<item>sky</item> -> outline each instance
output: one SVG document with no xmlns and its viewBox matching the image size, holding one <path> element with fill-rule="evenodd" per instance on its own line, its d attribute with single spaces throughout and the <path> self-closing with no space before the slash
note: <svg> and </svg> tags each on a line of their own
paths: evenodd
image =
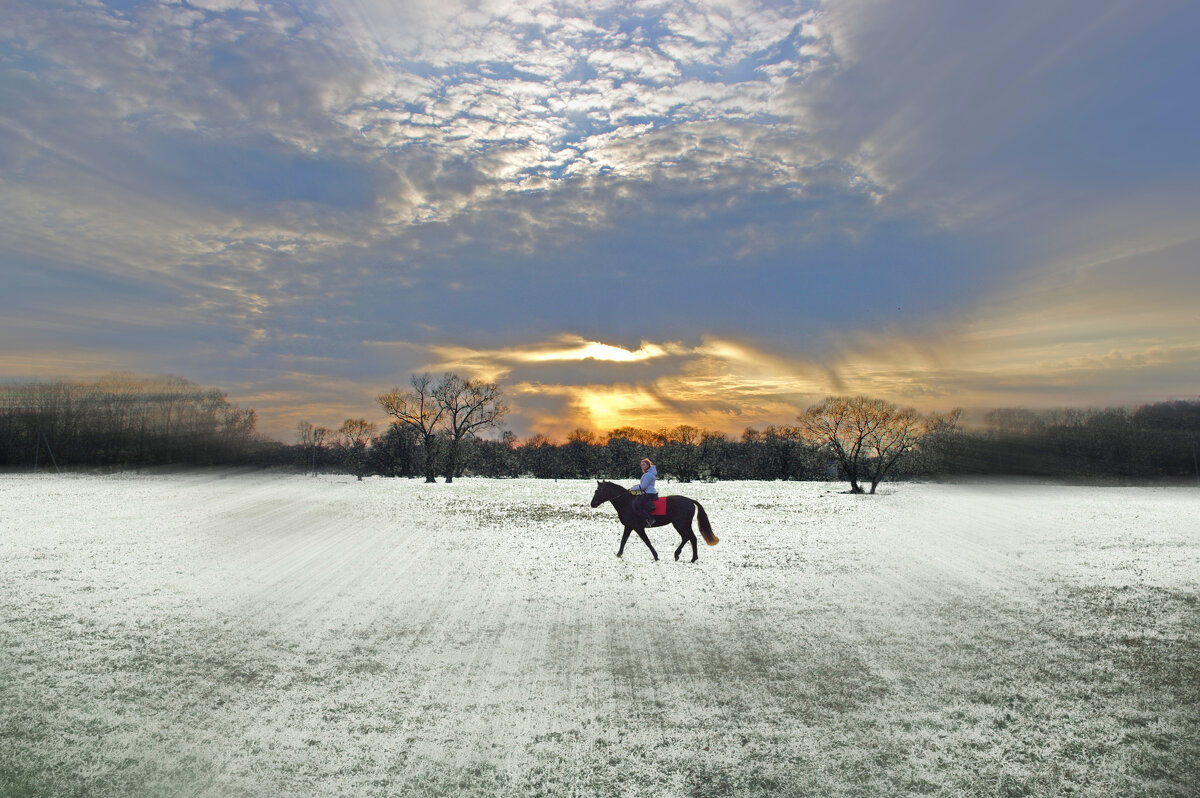
<svg viewBox="0 0 1200 798">
<path fill-rule="evenodd" d="M 521 436 L 685 424 L 727 433 L 785 423 L 826 395 L 862 393 L 929 411 L 1129 405 L 1200 397 L 1200 4 L 1185 1 L 770 0 L 509 2 L 442 0 L 0 0 L 0 379 L 87 379 L 115 371 L 186 376 L 258 411 L 260 432 L 291 441 L 298 421 L 335 427 L 348 417 L 387 422 L 374 398 L 425 371 L 499 381 L 511 410 L 504 426 Z"/>
</svg>

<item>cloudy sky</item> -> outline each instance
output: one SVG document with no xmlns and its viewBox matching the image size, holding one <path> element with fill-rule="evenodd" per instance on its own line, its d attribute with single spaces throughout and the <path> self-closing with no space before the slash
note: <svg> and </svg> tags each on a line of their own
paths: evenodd
<svg viewBox="0 0 1200 798">
<path fill-rule="evenodd" d="M 896 1 L 658 0 L 0 0 L 0 378 L 74 378 L 119 371 L 187 376 L 259 411 L 261 431 L 289 440 L 297 420 L 335 426 L 348 416 L 385 420 L 373 397 L 428 369 L 501 380 L 513 409 L 507 426 L 520 434 L 685 423 L 729 432 L 792 420 L 799 409 L 829 393 L 867 393 L 929 410 L 1129 404 L 1200 395 L 1200 5 L 1182 0 Z"/>
</svg>

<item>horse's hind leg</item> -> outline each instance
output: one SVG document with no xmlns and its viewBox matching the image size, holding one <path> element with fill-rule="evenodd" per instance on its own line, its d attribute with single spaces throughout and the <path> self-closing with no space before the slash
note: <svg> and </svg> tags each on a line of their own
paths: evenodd
<svg viewBox="0 0 1200 798">
<path fill-rule="evenodd" d="M 692 547 L 693 553 L 692 563 L 698 559 L 695 533 L 691 529 L 690 523 L 680 522 L 675 522 L 674 526 L 681 536 L 681 541 L 678 547 L 675 551 L 675 560 L 679 560 L 680 555 L 684 547 L 690 542 Z"/>
<path fill-rule="evenodd" d="M 623 556 L 623 552 L 632 529 L 631 527 L 626 527 L 622 536 L 621 541 L 617 555 L 619 558 Z"/>
</svg>

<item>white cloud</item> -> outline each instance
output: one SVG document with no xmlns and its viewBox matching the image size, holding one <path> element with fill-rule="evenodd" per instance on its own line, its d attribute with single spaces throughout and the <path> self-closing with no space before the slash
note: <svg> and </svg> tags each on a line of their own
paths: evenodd
<svg viewBox="0 0 1200 798">
<path fill-rule="evenodd" d="M 474 207 L 474 202 L 529 187 L 532 174 L 540 172 L 539 187 L 552 189 L 559 180 L 611 170 L 627 176 L 648 176 L 656 171 L 662 140 L 646 139 L 642 150 L 629 134 L 690 122 L 713 122 L 739 116 L 751 121 L 774 117 L 781 109 L 777 100 L 787 80 L 806 68 L 796 52 L 758 70 L 753 80 L 712 82 L 683 76 L 683 64 L 721 69 L 788 38 L 799 25 L 811 25 L 812 12 L 803 7 L 760 9 L 757 4 L 735 3 L 719 8 L 675 3 L 648 7 L 650 14 L 662 9 L 660 23 L 667 32 L 656 44 L 645 28 L 626 35 L 594 24 L 617 5 L 595 4 L 582 12 L 536 4 L 484 4 L 466 17 L 451 3 L 442 15 L 425 10 L 400 16 L 423 20 L 431 32 L 412 31 L 422 45 L 405 50 L 405 58 L 415 58 L 434 67 L 420 95 L 404 97 L 406 108 L 421 107 L 423 114 L 404 118 L 383 91 L 350 109 L 343 119 L 367 140 L 395 150 L 422 145 L 432 157 L 470 159 L 480 167 L 480 179 L 493 182 L 472 187 L 473 202 L 439 203 L 438 219 Z M 741 162 L 756 159 L 755 139 L 737 136 L 724 142 L 710 139 L 707 146 L 725 146 Z M 515 169 L 512 147 L 525 146 L 524 168 Z M 486 65 L 512 63 L 515 73 L 509 77 Z M 359 5 L 359 11 L 374 20 L 381 12 L 380 7 Z M 582 64 L 590 64 L 595 72 L 567 77 Z M 711 166 L 735 160 L 717 156 L 705 159 Z M 491 147 L 505 150 L 501 158 L 489 156 Z M 625 143 L 619 150 L 609 146 L 617 139 Z M 564 163 L 563 156 L 577 156 L 575 163 Z M 478 37 L 486 26 L 487 41 Z"/>
<path fill-rule="evenodd" d="M 258 3 L 253 0 L 189 0 L 190 5 L 207 11 L 218 12 L 236 11 L 251 12 L 261 11 Z"/>
<path fill-rule="evenodd" d="M 71 140 L 41 139 L 37 145 L 101 173 L 116 191 L 177 205 L 157 212 L 219 225 L 229 213 L 199 211 L 206 199 L 163 183 L 170 171 L 153 159 L 190 156 L 154 155 L 147 141 L 167 142 L 183 132 L 215 145 L 273 141 L 315 157 L 339 157 L 373 172 L 391 187 L 347 228 L 344 215 L 324 217 L 339 228 L 320 231 L 321 216 L 298 207 L 259 209 L 268 225 L 291 230 L 276 237 L 296 241 L 334 239 L 387 242 L 403 228 L 480 211 L 508 193 L 563 190 L 573 181 L 594 181 L 606 174 L 644 181 L 668 167 L 674 179 L 710 179 L 726 166 L 740 173 L 757 161 L 756 182 L 738 191 L 769 189 L 778 177 L 812 163 L 806 150 L 779 171 L 780 151 L 755 130 L 764 119 L 783 124 L 777 99 L 791 76 L 806 68 L 794 51 L 768 66 L 715 81 L 709 77 L 760 50 L 783 42 L 798 24 L 811 25 L 812 13 L 804 4 L 760 6 L 758 2 L 649 4 L 638 8 L 659 22 L 631 33 L 617 30 L 624 4 L 606 1 L 579 6 L 538 3 L 385 2 L 374 0 L 329 0 L 301 18 L 288 4 L 266 0 L 209 0 L 201 5 L 140 5 L 122 17 L 98 7 L 65 20 L 29 8 L 15 19 L 9 37 L 50 64 L 39 79 L 49 81 L 31 128 L 73 131 Z M 132 226 L 110 219 L 77 227 L 81 234 L 113 225 L 114 238 L 134 238 Z M 731 118 L 751 123 L 700 139 L 690 125 L 719 126 Z M 207 241 L 231 240 L 255 225 L 240 219 L 222 234 L 205 232 Z M 82 137 L 80 124 L 47 124 L 46 114 L 93 120 Z M 33 175 L 25 189 L 49 202 L 54 194 Z M 583 182 L 565 192 L 578 199 L 590 184 Z M 581 209 L 579 219 L 604 217 Z"/>
<path fill-rule="evenodd" d="M 665 82 L 680 75 L 680 69 L 674 61 L 658 54 L 647 48 L 627 48 L 618 50 L 597 50 L 587 54 L 587 60 L 594 67 L 601 71 L 602 76 L 618 79 L 637 79 L 655 82 Z"/>
<path fill-rule="evenodd" d="M 571 270 L 572 240 L 603 248 L 611 242 L 689 278 L 704 246 L 764 271 L 781 296 L 739 296 L 743 308 L 769 304 L 781 330 L 792 324 L 788 293 L 806 289 L 793 255 L 811 237 L 836 231 L 847 246 L 802 254 L 853 260 L 862 284 L 891 267 L 889 253 L 855 251 L 861 230 L 882 219 L 991 235 L 962 244 L 962 268 L 1020 269 L 1028 284 L 1090 298 L 1068 306 L 1021 294 L 1032 315 L 1003 302 L 967 305 L 983 321 L 953 331 L 986 353 L 1003 343 L 1014 362 L 1072 363 L 1076 373 L 1106 363 L 1153 364 L 1187 348 L 1179 333 L 1197 289 L 1187 276 L 1196 259 L 1137 257 L 1135 277 L 1118 279 L 1121 252 L 1146 253 L 1195 221 L 1192 172 L 1163 177 L 1180 159 L 1146 157 L 1115 137 L 1129 121 L 1119 113 L 1052 127 L 1104 93 L 1135 103 L 1148 74 L 1134 58 L 1093 80 L 1110 52 L 1128 46 L 1167 4 L 1018 2 L 1017 6 L 866 2 L 676 1 L 326 0 L 299 6 L 284 0 L 204 0 L 192 3 L 139 3 L 119 13 L 104 6 L 10 0 L 0 38 L 0 236 L 7 256 L 72 264 L 77 271 L 172 281 L 188 307 L 219 318 L 241 341 L 278 340 L 270 324 L 300 304 L 332 324 L 364 314 L 375 324 L 433 325 L 423 285 L 501 286 L 473 268 L 512 268 L 517 261 Z M 705 353 L 713 373 L 687 372 L 692 385 L 742 390 L 796 377 L 781 368 L 721 370 L 721 353 Z M 1124 314 L 1111 298 L 1132 295 L 1142 278 L 1175 288 L 1155 295 L 1170 307 L 1167 327 L 1150 324 L 1155 304 Z M 881 359 L 836 371 L 845 384 L 885 377 Z M 1023 324 L 1043 336 L 1061 335 L 1059 356 L 1033 356 L 1037 341 L 1014 333 Z M 1137 124 L 1147 128 L 1191 97 L 1167 93 Z M 1088 169 L 1062 170 L 1107 134 L 1109 146 Z M 1142 176 L 1105 180 L 1147 165 L 1160 168 L 1155 181 L 1129 190 Z M 1110 289 L 1089 293 L 1064 276 L 1075 268 Z M 889 372 L 890 385 L 919 385 L 916 366 Z M 1006 253 L 989 261 L 965 250 L 999 243 Z M 952 359 L 940 378 L 951 384 L 971 369 Z M 1107 339 L 1088 312 L 1121 319 Z M 1063 141 L 1038 149 L 1043 124 Z M 1172 133 L 1154 129 L 1147 150 Z M 584 316 L 578 299 L 560 313 Z M 841 277 L 815 291 L 837 293 Z M 677 238 L 663 244 L 652 225 Z M 679 240 L 699 230 L 701 244 Z"/>
</svg>

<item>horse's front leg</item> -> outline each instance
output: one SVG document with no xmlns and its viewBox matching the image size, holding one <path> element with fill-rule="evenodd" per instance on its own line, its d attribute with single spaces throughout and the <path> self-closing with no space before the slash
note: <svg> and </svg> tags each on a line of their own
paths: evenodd
<svg viewBox="0 0 1200 798">
<path fill-rule="evenodd" d="M 620 546 L 617 555 L 619 558 L 623 556 L 623 552 L 627 541 L 632 531 L 632 527 L 626 526 L 622 536 Z"/>
<path fill-rule="evenodd" d="M 637 527 L 636 530 L 638 534 L 651 552 L 655 561 L 659 559 L 656 551 L 650 542 L 642 527 Z"/>
</svg>

